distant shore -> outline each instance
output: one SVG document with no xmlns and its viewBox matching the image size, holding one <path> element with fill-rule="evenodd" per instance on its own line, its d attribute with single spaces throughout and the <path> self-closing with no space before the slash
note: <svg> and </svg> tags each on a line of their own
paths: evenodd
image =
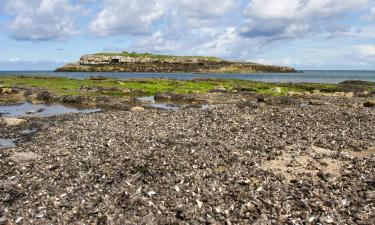
<svg viewBox="0 0 375 225">
<path fill-rule="evenodd" d="M 75 63 L 69 63 L 62 67 L 56 69 L 56 72 L 129 72 L 166 73 L 178 73 L 182 72 L 187 73 L 248 73 L 263 72 L 294 73 L 298 71 L 290 67 L 270 65 L 265 65 L 256 63 L 244 62 L 236 62 L 224 60 L 216 57 L 196 56 L 181 56 L 159 55 L 144 53 L 133 53 L 123 52 L 121 53 L 100 53 L 89 55 L 85 55 L 80 58 L 79 62 Z"/>
</svg>

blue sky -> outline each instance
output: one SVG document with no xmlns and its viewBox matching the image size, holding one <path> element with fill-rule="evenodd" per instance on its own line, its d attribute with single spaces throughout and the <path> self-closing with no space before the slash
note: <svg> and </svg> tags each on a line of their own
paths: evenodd
<svg viewBox="0 0 375 225">
<path fill-rule="evenodd" d="M 0 70 L 51 70 L 68 62 L 77 61 L 84 54 L 107 51 L 128 51 L 147 52 L 183 55 L 203 55 L 218 56 L 232 60 L 254 61 L 261 63 L 287 65 L 302 69 L 375 69 L 375 0 L 369 0 L 159 0 L 1 0 L 0 9 Z"/>
</svg>

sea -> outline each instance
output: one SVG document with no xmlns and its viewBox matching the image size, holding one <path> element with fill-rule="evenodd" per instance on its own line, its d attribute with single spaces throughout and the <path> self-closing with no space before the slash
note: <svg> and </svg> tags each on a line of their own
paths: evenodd
<svg viewBox="0 0 375 225">
<path fill-rule="evenodd" d="M 14 76 L 18 75 L 41 76 L 60 76 L 79 79 L 84 79 L 93 76 L 101 76 L 124 79 L 141 78 L 166 78 L 188 80 L 196 78 L 225 78 L 249 80 L 266 82 L 281 83 L 287 82 L 298 83 L 329 83 L 336 84 L 348 80 L 354 80 L 371 81 L 375 82 L 375 71 L 363 70 L 359 71 L 349 70 L 305 70 L 298 73 L 263 73 L 241 74 L 207 74 L 185 73 L 133 73 L 111 72 L 64 72 L 42 71 L 0 71 L 0 76 Z"/>
</svg>

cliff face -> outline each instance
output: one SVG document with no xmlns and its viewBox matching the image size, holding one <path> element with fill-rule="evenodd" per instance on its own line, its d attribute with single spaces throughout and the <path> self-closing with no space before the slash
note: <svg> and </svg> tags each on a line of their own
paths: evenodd
<svg viewBox="0 0 375 225">
<path fill-rule="evenodd" d="M 213 57 L 195 57 L 191 56 L 185 57 L 171 56 L 141 55 L 129 55 L 120 53 L 118 54 L 103 54 L 85 55 L 80 58 L 79 62 L 68 64 L 63 67 L 57 69 L 58 72 L 144 72 L 167 73 L 191 72 L 198 73 L 243 73 L 266 72 L 280 72 L 284 73 L 291 72 L 296 72 L 295 68 L 259 64 L 242 62 L 232 62 Z"/>
</svg>

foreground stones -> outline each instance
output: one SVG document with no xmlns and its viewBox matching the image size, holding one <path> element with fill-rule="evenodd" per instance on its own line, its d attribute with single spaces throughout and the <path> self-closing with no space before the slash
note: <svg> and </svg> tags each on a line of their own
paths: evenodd
<svg viewBox="0 0 375 225">
<path fill-rule="evenodd" d="M 37 160 L 41 158 L 41 156 L 35 153 L 31 152 L 20 152 L 18 153 L 14 153 L 11 157 L 12 160 L 18 162 L 25 162 Z"/>
<path fill-rule="evenodd" d="M 318 99 L 331 104 L 316 104 L 303 107 L 293 99 L 276 98 L 266 99 L 256 104 L 256 99 L 246 99 L 235 104 L 221 105 L 203 110 L 194 108 L 185 108 L 177 111 L 147 110 L 140 113 L 125 111 L 112 111 L 83 115 L 74 115 L 45 119 L 49 126 L 41 127 L 39 132 L 29 140 L 19 142 L 17 148 L 3 150 L 0 155 L 0 202 L 4 207 L 0 214 L 11 223 L 50 224 L 200 224 L 373 224 L 375 217 L 375 156 L 371 151 L 375 146 L 375 111 L 371 108 L 359 107 L 348 108 L 347 104 L 363 104 L 362 99 L 333 98 Z M 14 152 L 32 152 L 44 158 L 21 163 L 13 163 Z"/>
<path fill-rule="evenodd" d="M 27 121 L 25 119 L 13 118 L 0 118 L 0 122 L 6 123 L 4 124 L 7 126 L 17 126 Z"/>
<path fill-rule="evenodd" d="M 373 100 L 370 100 L 364 103 L 363 105 L 366 107 L 375 107 L 375 99 L 371 99 Z"/>
<path fill-rule="evenodd" d="M 146 110 L 142 107 L 133 107 L 129 110 L 135 112 L 145 111 Z"/>
</svg>

